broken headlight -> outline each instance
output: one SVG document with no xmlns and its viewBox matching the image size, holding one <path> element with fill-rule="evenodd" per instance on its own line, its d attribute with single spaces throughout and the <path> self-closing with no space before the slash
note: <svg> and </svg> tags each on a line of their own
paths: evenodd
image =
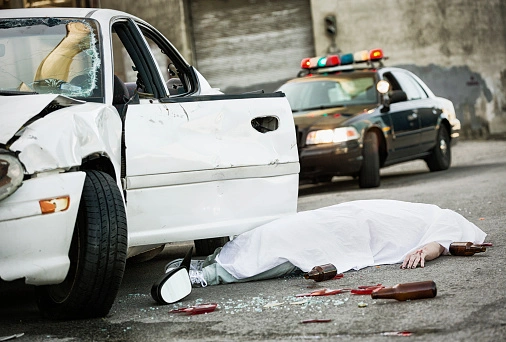
<svg viewBox="0 0 506 342">
<path fill-rule="evenodd" d="M 16 191 L 16 190 L 21 184 L 23 180 L 23 168 L 19 160 L 12 154 L 0 150 L 0 200 L 1 200 L 9 196 Z"/>
</svg>

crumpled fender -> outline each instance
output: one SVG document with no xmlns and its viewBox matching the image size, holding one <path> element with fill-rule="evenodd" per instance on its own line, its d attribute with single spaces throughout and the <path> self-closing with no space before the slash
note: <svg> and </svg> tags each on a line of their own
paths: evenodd
<svg viewBox="0 0 506 342">
<path fill-rule="evenodd" d="M 0 143 L 6 144 L 8 140 L 12 138 L 17 131 L 29 120 L 40 113 L 45 108 L 52 103 L 64 106 L 68 106 L 78 104 L 84 104 L 85 102 L 56 94 L 42 94 L 38 95 L 1 96 L 0 104 Z"/>
<path fill-rule="evenodd" d="M 92 154 L 106 155 L 113 162 L 119 180 L 121 153 L 121 141 L 122 123 L 116 110 L 111 106 L 90 102 L 57 110 L 36 121 L 24 128 L 19 138 L 10 146 L 11 150 L 19 152 L 19 158 L 29 174 L 43 172 L 58 169 L 68 170 L 69 168 L 81 165 L 82 159 Z"/>
</svg>

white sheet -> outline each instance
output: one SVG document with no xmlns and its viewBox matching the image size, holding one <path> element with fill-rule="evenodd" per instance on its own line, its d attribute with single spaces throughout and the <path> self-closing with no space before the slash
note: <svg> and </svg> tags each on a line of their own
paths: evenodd
<svg viewBox="0 0 506 342">
<path fill-rule="evenodd" d="M 287 261 L 307 272 L 315 266 L 330 263 L 334 264 L 341 273 L 352 269 L 357 270 L 369 266 L 402 262 L 406 254 L 430 242 L 436 241 L 446 249 L 446 253 L 451 242 L 464 241 L 483 243 L 487 234 L 459 214 L 449 209 L 442 209 L 435 205 L 388 200 L 363 200 L 344 203 L 319 209 L 302 212 L 273 221 L 240 235 L 224 246 L 217 258 L 217 262 L 236 278 L 241 279 L 261 273 Z"/>
</svg>

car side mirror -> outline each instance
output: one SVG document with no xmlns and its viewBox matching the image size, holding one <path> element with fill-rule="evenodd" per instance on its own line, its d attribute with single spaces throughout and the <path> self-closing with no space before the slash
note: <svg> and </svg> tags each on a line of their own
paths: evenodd
<svg viewBox="0 0 506 342">
<path fill-rule="evenodd" d="M 153 299 L 160 304 L 169 304 L 174 303 L 184 298 L 190 294 L 192 289 L 192 286 L 188 271 L 184 266 L 180 266 L 165 273 L 158 281 L 154 283 L 151 289 L 151 294 Z"/>
<path fill-rule="evenodd" d="M 389 96 L 389 100 L 390 104 L 400 102 L 407 101 L 407 96 L 405 92 L 401 90 L 394 90 L 390 92 Z"/>
<path fill-rule="evenodd" d="M 381 112 L 388 112 L 390 109 L 390 100 L 388 94 L 391 87 L 389 82 L 385 80 L 381 80 L 376 84 L 376 88 L 381 98 L 381 102 L 383 105 L 381 109 Z"/>
</svg>

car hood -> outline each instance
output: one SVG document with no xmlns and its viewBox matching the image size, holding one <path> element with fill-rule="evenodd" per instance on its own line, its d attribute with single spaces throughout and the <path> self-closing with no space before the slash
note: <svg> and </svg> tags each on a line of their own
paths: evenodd
<svg viewBox="0 0 506 342">
<path fill-rule="evenodd" d="M 372 109 L 376 108 L 378 104 L 361 104 L 363 105 L 345 106 L 327 108 L 294 113 L 294 121 L 299 130 L 304 130 L 309 128 L 314 129 L 329 129 L 342 126 L 349 120 L 360 115 L 367 114 Z"/>
<path fill-rule="evenodd" d="M 5 144 L 31 119 L 40 113 L 46 108 L 51 105 L 56 105 L 62 107 L 86 103 L 84 102 L 60 95 L 54 94 L 38 94 L 36 95 L 0 96 L 0 143 Z"/>
</svg>

